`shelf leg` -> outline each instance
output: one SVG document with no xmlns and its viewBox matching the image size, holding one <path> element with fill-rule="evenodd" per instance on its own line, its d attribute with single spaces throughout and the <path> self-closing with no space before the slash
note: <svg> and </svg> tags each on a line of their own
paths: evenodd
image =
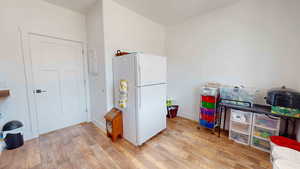
<svg viewBox="0 0 300 169">
<path fill-rule="evenodd" d="M 224 107 L 224 115 L 223 126 L 223 130 L 225 130 L 226 123 L 226 119 L 227 109 L 228 108 Z"/>
<path fill-rule="evenodd" d="M 285 128 L 283 136 L 285 137 L 289 137 L 288 130 L 289 124 L 289 120 L 290 119 L 286 118 Z"/>
</svg>

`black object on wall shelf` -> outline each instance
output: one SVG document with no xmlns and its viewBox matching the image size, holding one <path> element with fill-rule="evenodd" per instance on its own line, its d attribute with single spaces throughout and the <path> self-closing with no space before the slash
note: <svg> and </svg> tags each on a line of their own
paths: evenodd
<svg viewBox="0 0 300 169">
<path fill-rule="evenodd" d="M 6 89 L 8 90 L 1 90 L 0 88 L 0 97 L 8 97 L 10 94 L 10 90 Z"/>
</svg>

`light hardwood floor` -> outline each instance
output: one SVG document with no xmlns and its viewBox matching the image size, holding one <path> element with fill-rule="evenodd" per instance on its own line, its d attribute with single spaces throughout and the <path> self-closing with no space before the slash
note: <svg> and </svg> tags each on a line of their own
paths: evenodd
<svg viewBox="0 0 300 169">
<path fill-rule="evenodd" d="M 231 141 L 224 135 L 220 138 L 205 129 L 201 128 L 200 130 L 196 128 L 197 123 L 181 118 L 168 120 L 168 128 L 159 135 L 155 137 L 139 148 L 133 146 L 125 140 L 119 140 L 113 144 L 104 133 L 91 123 L 80 124 L 44 135 L 37 139 L 26 142 L 24 146 L 18 149 L 3 152 L 0 158 L 0 168 L 3 169 L 132 169 L 186 169 L 191 168 L 198 169 L 245 169 L 249 168 L 254 169 L 264 169 L 271 168 L 268 154 L 246 146 L 240 145 Z"/>
</svg>

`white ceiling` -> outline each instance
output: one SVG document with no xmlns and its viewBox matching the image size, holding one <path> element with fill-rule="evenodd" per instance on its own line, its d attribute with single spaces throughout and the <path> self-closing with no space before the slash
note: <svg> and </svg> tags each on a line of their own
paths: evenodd
<svg viewBox="0 0 300 169">
<path fill-rule="evenodd" d="M 62 6 L 62 7 L 70 9 L 81 13 L 85 14 L 88 10 L 97 0 L 44 0 L 55 5 Z"/>
<path fill-rule="evenodd" d="M 191 17 L 195 16 L 200 15 L 214 9 L 222 7 L 238 1 L 240 0 L 113 0 L 116 2 L 123 6 L 124 6 L 154 21 L 164 25 L 170 25 L 182 22 Z M 98 0 L 45 0 L 51 3 L 83 13 L 87 12 L 90 6 L 91 6 Z"/>
<path fill-rule="evenodd" d="M 240 0 L 113 0 L 130 9 L 135 11 L 140 14 L 156 22 L 166 25 L 170 25 L 182 22 L 191 17 L 195 16 L 200 15 L 214 9 L 222 7 L 238 1 Z"/>
</svg>

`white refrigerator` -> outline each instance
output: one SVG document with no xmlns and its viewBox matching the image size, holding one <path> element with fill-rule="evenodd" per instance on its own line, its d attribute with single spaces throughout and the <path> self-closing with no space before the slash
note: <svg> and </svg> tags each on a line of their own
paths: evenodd
<svg viewBox="0 0 300 169">
<path fill-rule="evenodd" d="M 166 113 L 167 115 L 166 106 L 167 80 L 167 62 L 166 57 L 159 56 L 141 53 L 129 54 L 113 58 L 114 84 L 114 98 L 116 107 L 122 110 L 123 114 L 123 135 L 126 140 L 137 146 L 141 145 L 152 137 L 156 135 L 163 130 L 166 129 Z M 120 107 L 120 99 L 125 99 L 121 95 L 125 96 L 120 89 L 121 81 L 126 82 L 127 84 L 125 107 Z"/>
</svg>

